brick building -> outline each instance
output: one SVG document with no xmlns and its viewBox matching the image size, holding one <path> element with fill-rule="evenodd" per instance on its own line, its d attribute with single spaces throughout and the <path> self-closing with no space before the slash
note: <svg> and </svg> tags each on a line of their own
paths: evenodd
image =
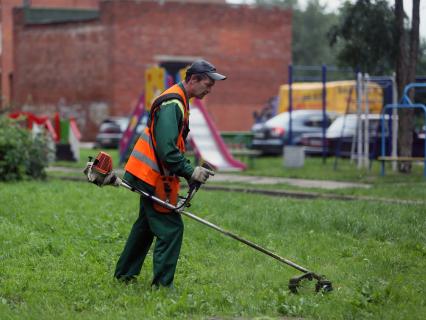
<svg viewBox="0 0 426 320">
<path fill-rule="evenodd" d="M 24 5 L 34 7 L 63 8 L 74 9 L 72 8 L 91 9 L 98 9 L 99 4 L 99 0 L 0 0 L 0 18 L 1 48 L 0 52 L 1 80 L 1 96 L 2 98 L 0 102 L 3 105 L 7 105 L 11 102 L 12 96 L 11 88 L 12 88 L 14 60 L 13 59 L 14 52 L 13 41 L 13 9 Z"/>
<path fill-rule="evenodd" d="M 260 8 L 245 6 L 233 6 L 219 3 L 169 2 L 134 1 L 100 1 L 98 9 L 72 16 L 68 12 L 31 9 L 14 9 L 13 59 L 14 63 L 11 96 L 15 105 L 41 113 L 59 111 L 64 115 L 77 116 L 86 141 L 93 138 L 100 120 L 109 115 L 128 115 L 133 109 L 144 87 L 144 71 L 148 66 L 159 64 L 171 70 L 181 67 L 198 57 L 202 57 L 214 63 L 220 71 L 228 76 L 228 80 L 216 84 L 205 104 L 219 129 L 232 131 L 249 129 L 252 123 L 252 112 L 260 107 L 272 96 L 277 94 L 279 85 L 286 81 L 286 65 L 291 62 L 291 12 L 285 10 Z"/>
</svg>

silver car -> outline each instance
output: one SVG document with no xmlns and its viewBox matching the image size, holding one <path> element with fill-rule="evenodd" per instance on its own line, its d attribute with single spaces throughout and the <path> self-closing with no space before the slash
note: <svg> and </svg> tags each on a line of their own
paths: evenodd
<svg viewBox="0 0 426 320">
<path fill-rule="evenodd" d="M 252 128 L 253 140 L 252 138 L 251 148 L 262 152 L 262 154 L 282 154 L 283 146 L 290 143 L 289 139 L 290 135 L 289 133 L 290 115 L 289 111 L 279 114 L 263 123 L 255 124 Z M 291 113 L 292 125 L 292 145 L 299 144 L 300 142 L 301 135 L 305 133 L 321 133 L 324 125 L 326 129 L 337 116 L 337 114 L 335 113 L 326 112 L 326 117 L 324 122 L 322 110 L 296 110 Z"/>
<path fill-rule="evenodd" d="M 104 120 L 101 124 L 99 128 L 98 134 L 96 135 L 95 144 L 95 148 L 117 148 L 124 132 L 127 128 L 129 123 L 129 118 L 125 117 L 112 117 Z"/>
</svg>

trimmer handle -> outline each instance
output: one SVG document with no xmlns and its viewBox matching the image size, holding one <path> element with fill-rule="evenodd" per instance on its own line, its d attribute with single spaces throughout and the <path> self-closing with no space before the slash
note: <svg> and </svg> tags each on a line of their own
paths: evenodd
<svg viewBox="0 0 426 320">
<path fill-rule="evenodd" d="M 202 184 L 199 182 L 195 182 L 195 181 L 189 184 L 189 189 L 187 195 L 185 199 L 181 204 L 181 206 L 179 206 L 179 209 L 190 205 L 190 201 L 194 196 L 197 191 L 198 191 Z M 205 161 L 204 160 L 201 166 L 208 170 L 215 171 L 216 169 L 213 165 Z"/>
</svg>

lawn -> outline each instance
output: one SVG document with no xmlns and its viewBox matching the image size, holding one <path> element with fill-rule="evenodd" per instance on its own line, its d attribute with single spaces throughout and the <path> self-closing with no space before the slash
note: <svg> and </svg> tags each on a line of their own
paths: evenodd
<svg viewBox="0 0 426 320">
<path fill-rule="evenodd" d="M 228 319 L 271 318 L 288 317 L 322 319 L 423 319 L 426 312 L 426 234 L 425 206 L 421 204 L 406 205 L 390 204 L 378 201 L 302 200 L 225 192 L 200 191 L 189 211 L 272 250 L 285 257 L 320 274 L 325 274 L 333 283 L 335 290 L 329 294 L 315 294 L 309 285 L 297 295 L 290 294 L 287 288 L 288 280 L 299 272 L 187 218 L 183 247 L 176 275 L 174 291 L 150 291 L 152 261 L 149 255 L 137 283 L 126 286 L 113 280 L 112 273 L 131 226 L 136 217 L 138 204 L 137 195 L 126 190 L 109 187 L 101 188 L 81 182 L 65 181 L 51 177 L 48 181 L 0 184 L 0 241 L 2 248 L 0 255 L 0 319 Z M 409 188 L 415 188 L 419 182 L 406 182 Z M 375 195 L 374 186 L 370 195 Z"/>
</svg>

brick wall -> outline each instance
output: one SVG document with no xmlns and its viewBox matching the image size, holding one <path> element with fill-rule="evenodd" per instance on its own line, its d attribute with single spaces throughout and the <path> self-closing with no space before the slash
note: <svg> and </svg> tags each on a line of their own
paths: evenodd
<svg viewBox="0 0 426 320">
<path fill-rule="evenodd" d="M 87 138 L 93 138 L 96 129 L 102 119 L 109 115 L 111 103 L 109 69 L 110 43 L 107 29 L 98 21 L 81 23 L 67 23 L 55 25 L 40 25 L 26 26 L 21 23 L 15 24 L 15 55 L 14 78 L 12 91 L 14 103 L 26 110 L 38 113 L 51 114 L 57 110 L 64 117 L 72 116 L 78 119 L 79 124 Z M 23 21 L 23 10 L 15 10 L 15 22 Z"/>
<path fill-rule="evenodd" d="M 13 67 L 14 63 L 13 58 L 14 53 L 13 40 L 13 23 L 12 16 L 13 8 L 18 7 L 22 7 L 24 1 L 20 0 L 0 0 L 1 12 L 0 11 L 1 37 L 1 43 L 2 51 L 0 64 L 2 72 L 1 77 L 1 88 L 2 86 L 1 95 L 2 99 L 0 102 L 0 108 L 4 105 L 8 105 L 12 98 L 11 95 L 11 90 L 10 75 L 13 75 Z M 33 0 L 29 1 L 31 7 L 60 8 L 74 8 L 97 9 L 100 0 Z"/>
<path fill-rule="evenodd" d="M 252 112 L 260 107 L 272 96 L 277 94 L 279 84 L 287 81 L 286 66 L 291 60 L 291 13 L 283 10 L 253 8 L 246 6 L 232 6 L 221 4 L 208 4 L 169 2 L 162 5 L 155 2 L 125 1 L 107 1 L 100 4 L 100 20 L 95 22 L 37 26 L 23 26 L 17 11 L 15 37 L 17 49 L 15 53 L 16 65 L 14 85 L 14 100 L 21 104 L 30 101 L 32 105 L 54 104 L 61 100 L 68 105 L 82 105 L 81 109 L 90 117 L 97 113 L 92 110 L 92 102 L 103 103 L 103 107 L 95 106 L 112 115 L 126 115 L 130 113 L 144 87 L 144 72 L 146 67 L 156 63 L 159 56 L 190 57 L 203 57 L 215 64 L 219 71 L 227 75 L 229 79 L 217 83 L 206 100 L 207 107 L 219 130 L 248 130 L 252 123 Z M 91 128 L 84 128 L 84 139 L 92 139 L 94 133 Z M 87 123 L 96 123 L 88 118 Z"/>
</svg>

